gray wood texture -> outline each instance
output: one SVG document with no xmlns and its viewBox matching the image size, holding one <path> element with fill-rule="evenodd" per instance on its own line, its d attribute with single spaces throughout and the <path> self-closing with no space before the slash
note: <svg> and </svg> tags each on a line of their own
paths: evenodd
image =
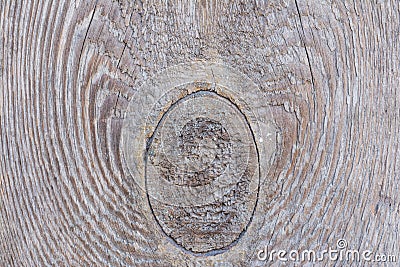
<svg viewBox="0 0 400 267">
<path fill-rule="evenodd" d="M 231 1 L 202 0 L 174 1 L 1 0 L 0 8 L 0 266 L 282 266 L 281 260 L 270 262 L 258 259 L 260 250 L 322 250 L 336 247 L 339 239 L 347 240 L 347 248 L 397 256 L 397 263 L 384 263 L 396 267 L 400 260 L 400 6 L 398 0 L 317 0 Z M 314 264 L 318 266 L 366 266 L 366 261 L 333 261 L 325 259 Z M 186 163 L 183 176 L 171 165 L 166 165 L 164 158 Z M 187 95 L 191 96 L 193 114 L 177 103 Z M 287 262 L 287 266 L 312 265 L 308 260 Z M 220 101 L 220 111 L 230 115 L 218 117 L 216 101 Z M 219 179 L 228 165 L 233 174 Z M 205 174 L 193 170 L 210 170 Z"/>
</svg>

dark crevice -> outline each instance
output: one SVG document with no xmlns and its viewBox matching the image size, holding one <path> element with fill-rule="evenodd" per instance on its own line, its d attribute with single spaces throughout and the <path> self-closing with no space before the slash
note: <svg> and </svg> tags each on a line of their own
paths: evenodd
<svg viewBox="0 0 400 267">
<path fill-rule="evenodd" d="M 306 44 L 304 38 L 305 40 L 305 33 L 303 23 L 302 21 L 300 12 L 297 0 L 294 0 L 296 7 L 299 19 L 302 32 L 302 34 L 299 33 L 300 39 L 303 44 L 305 51 L 309 67 L 311 76 L 311 80 L 313 88 L 314 90 L 315 88 L 314 77 L 311 65 L 309 54 L 307 49 Z"/>
<path fill-rule="evenodd" d="M 97 0 L 96 3 L 92 12 L 91 18 L 89 23 L 88 26 L 87 31 L 86 29 L 85 37 L 84 37 L 81 49 L 79 56 L 79 60 L 78 62 L 80 65 L 82 55 L 83 53 L 83 49 L 84 49 L 88 34 L 96 12 L 97 4 Z"/>
</svg>

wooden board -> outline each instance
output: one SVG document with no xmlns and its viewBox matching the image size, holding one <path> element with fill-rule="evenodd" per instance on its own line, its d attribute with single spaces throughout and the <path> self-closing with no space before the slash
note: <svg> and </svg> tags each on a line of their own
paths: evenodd
<svg viewBox="0 0 400 267">
<path fill-rule="evenodd" d="M 96 1 L 2 0 L 0 7 L 0 266 L 247 266 L 282 265 L 276 251 L 283 250 L 288 265 L 314 264 L 332 266 L 366 266 L 368 259 L 392 261 L 400 261 L 400 94 L 400 6 L 397 0 L 356 1 L 320 0 L 228 1 L 203 0 L 175 1 Z M 328 249 L 343 251 L 372 252 L 367 258 L 356 259 L 304 258 L 291 259 L 289 251 L 315 251 L 317 255 Z M 267 256 L 272 251 L 273 262 Z"/>
</svg>

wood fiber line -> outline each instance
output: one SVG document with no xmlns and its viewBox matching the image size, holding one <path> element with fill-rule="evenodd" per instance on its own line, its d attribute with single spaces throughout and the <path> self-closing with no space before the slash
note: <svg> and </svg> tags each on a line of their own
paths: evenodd
<svg viewBox="0 0 400 267">
<path fill-rule="evenodd" d="M 400 109 L 399 87 L 400 83 L 400 7 L 397 1 L 302 0 L 280 1 L 150 0 L 146 1 L 66 0 L 3 0 L 0 4 L 0 266 L 220 266 L 261 266 L 269 264 L 256 258 L 260 249 L 311 250 L 320 251 L 335 246 L 338 239 L 346 239 L 349 248 L 397 255 L 400 250 L 400 159 L 399 155 Z M 141 173 L 143 166 L 128 166 L 123 146 L 123 137 L 132 103 L 156 103 L 161 97 L 140 90 L 160 86 L 158 78 L 173 70 L 196 68 L 203 65 L 213 71 L 207 81 L 189 81 L 164 90 L 169 94 L 194 82 L 207 82 L 222 87 L 223 75 L 217 71 L 232 70 L 226 77 L 244 77 L 241 82 L 251 81 L 259 95 L 240 95 L 245 104 L 236 107 L 254 111 L 253 101 L 260 101 L 265 109 L 255 116 L 261 126 L 271 123 L 276 131 L 272 159 L 260 157 L 257 161 L 266 175 L 260 179 L 255 210 L 246 229 L 231 247 L 226 241 L 218 253 L 197 255 L 173 242 L 156 221 L 147 199 L 148 193 L 130 170 L 135 167 Z M 185 245 L 210 252 L 194 240 L 187 239 Z M 351 263 L 324 260 L 321 265 L 346 266 Z M 230 101 L 236 96 L 227 87 L 224 97 Z M 137 118 L 150 121 L 154 106 L 150 113 Z M 171 78 L 190 79 L 172 72 Z M 351 262 L 355 266 L 363 266 L 366 262 Z M 140 146 L 131 150 L 142 154 Z M 282 262 L 276 261 L 271 265 L 279 266 Z"/>
</svg>

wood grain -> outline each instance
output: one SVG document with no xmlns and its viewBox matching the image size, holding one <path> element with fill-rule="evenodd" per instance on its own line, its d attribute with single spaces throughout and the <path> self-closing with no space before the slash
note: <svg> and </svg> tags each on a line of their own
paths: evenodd
<svg viewBox="0 0 400 267">
<path fill-rule="evenodd" d="M 258 250 L 321 250 L 336 246 L 337 239 L 345 239 L 350 249 L 367 250 L 400 256 L 400 159 L 399 155 L 400 109 L 399 85 L 400 81 L 400 6 L 397 0 L 375 1 L 324 0 L 228 1 L 201 0 L 179 1 L 115 1 L 5 0 L 0 3 L 0 202 L 0 266 L 258 266 L 271 265 L 280 266 L 281 262 L 268 263 L 257 258 Z M 223 65 L 244 76 L 258 89 L 257 97 L 250 91 L 242 97 L 252 106 L 258 100 L 268 112 L 256 118 L 260 124 L 270 120 L 278 129 L 273 157 L 260 185 L 257 204 L 251 223 L 236 245 L 217 255 L 196 255 L 183 250 L 168 239 L 152 215 L 144 187 L 138 185 L 124 156 L 121 141 L 132 104 L 156 95 L 143 90 L 164 71 L 191 62 Z M 334 262 L 326 260 L 317 264 L 325 266 L 364 266 L 365 262 Z M 270 159 L 260 158 L 261 165 Z"/>
</svg>

